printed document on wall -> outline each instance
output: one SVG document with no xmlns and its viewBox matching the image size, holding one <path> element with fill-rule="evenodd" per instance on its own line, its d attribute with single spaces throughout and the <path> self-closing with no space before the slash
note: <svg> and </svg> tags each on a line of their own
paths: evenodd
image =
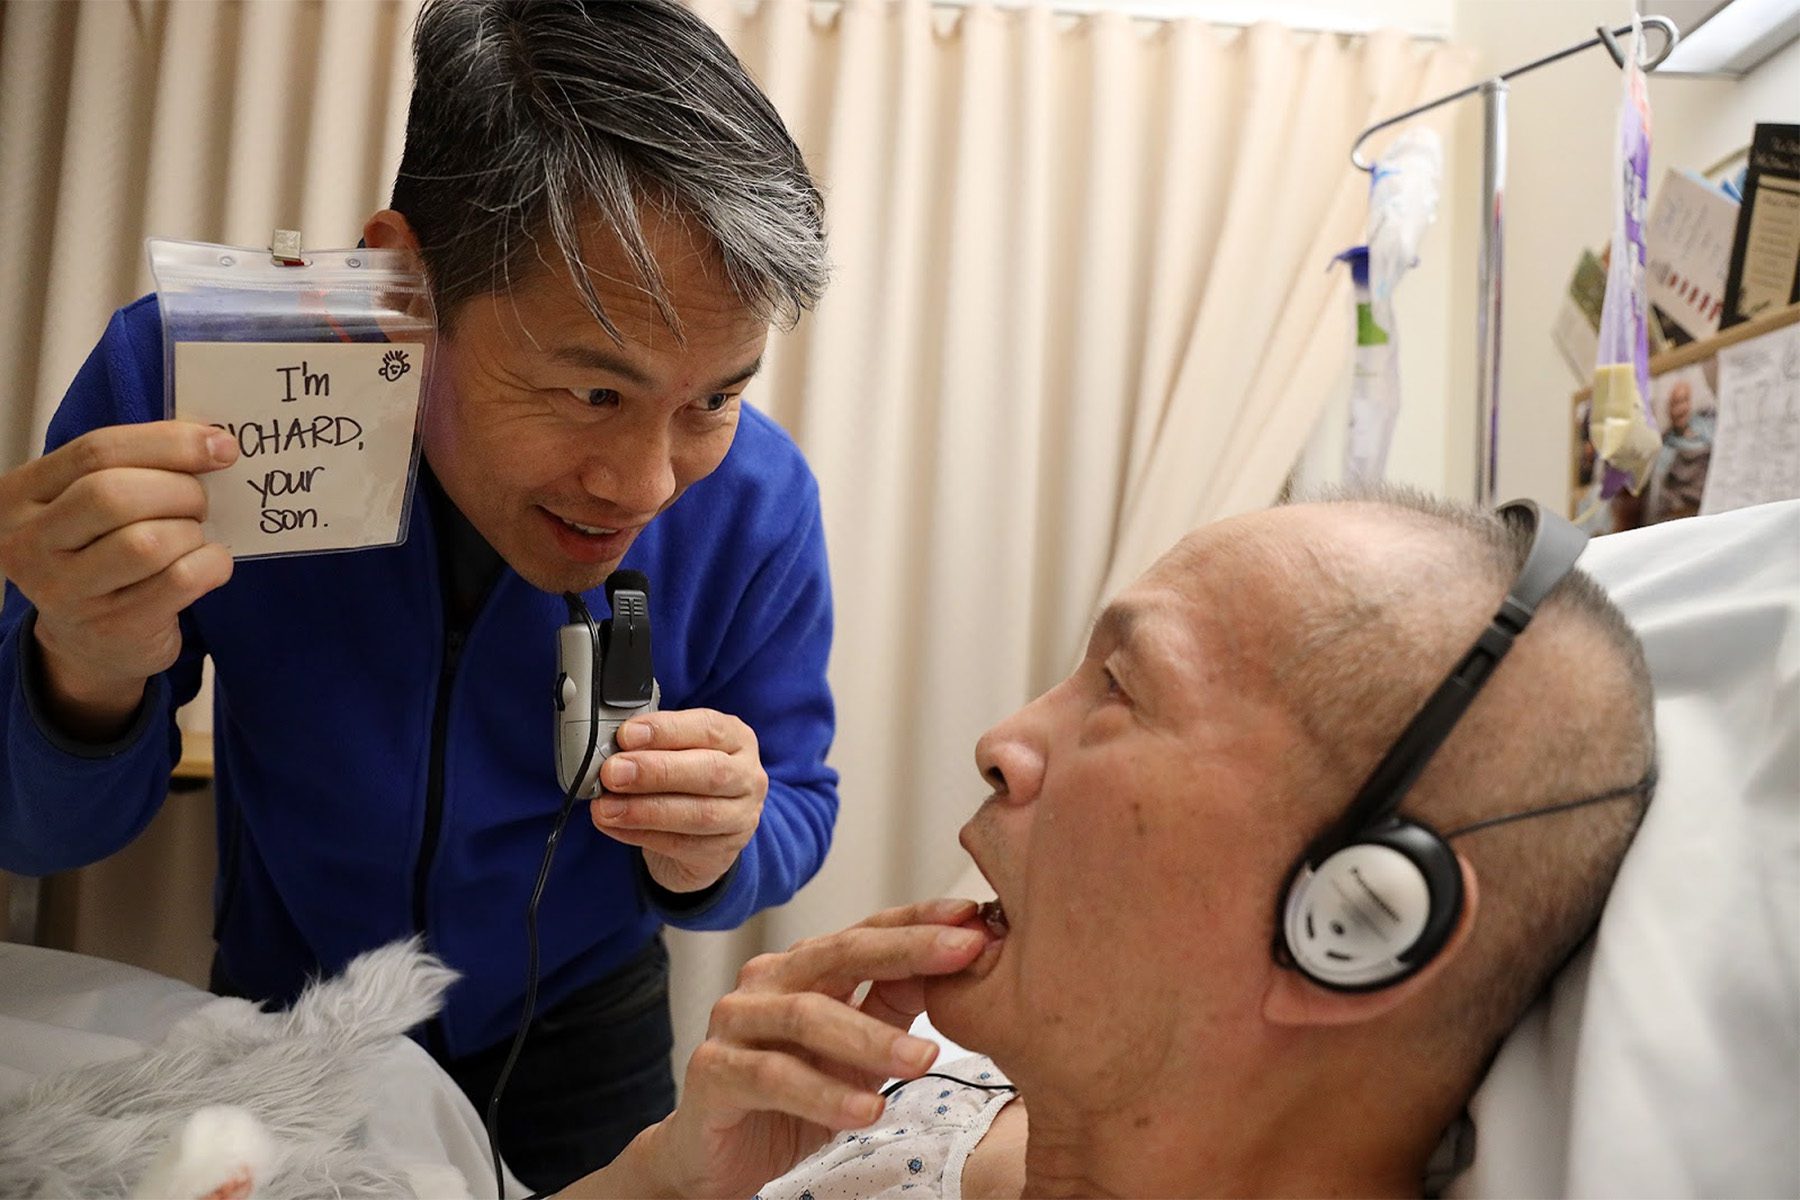
<svg viewBox="0 0 1800 1200">
<path fill-rule="evenodd" d="M 1700 512 L 1704 515 L 1800 496 L 1800 324 L 1791 324 L 1718 352 L 1718 414 L 1713 451 Z"/>
</svg>

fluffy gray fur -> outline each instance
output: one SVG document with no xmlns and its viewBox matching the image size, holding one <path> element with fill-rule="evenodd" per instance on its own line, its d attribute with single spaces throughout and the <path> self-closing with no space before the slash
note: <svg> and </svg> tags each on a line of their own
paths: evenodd
<svg viewBox="0 0 1800 1200">
<path fill-rule="evenodd" d="M 312 983 L 288 1012 L 266 1013 L 244 1000 L 216 1000 L 173 1027 L 163 1043 L 131 1058 L 97 1064 L 43 1079 L 0 1106 L 0 1197 L 126 1197 L 153 1159 L 198 1109 L 219 1105 L 240 1106 L 262 1123 L 276 1146 L 272 1174 L 255 1192 L 267 1200 L 312 1200 L 329 1196 L 412 1197 L 406 1168 L 369 1147 L 365 1131 L 372 1098 L 371 1052 L 434 1015 L 456 973 L 422 951 L 416 939 L 359 955 L 338 978 Z"/>
</svg>

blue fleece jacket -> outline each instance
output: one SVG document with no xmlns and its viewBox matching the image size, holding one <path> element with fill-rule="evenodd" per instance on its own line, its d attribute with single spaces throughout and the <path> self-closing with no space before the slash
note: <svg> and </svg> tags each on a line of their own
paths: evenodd
<svg viewBox="0 0 1800 1200">
<path fill-rule="evenodd" d="M 567 618 L 563 602 L 504 568 L 458 646 L 448 635 L 436 528 L 421 492 L 401 546 L 336 554 L 239 562 L 232 579 L 182 615 L 183 650 L 175 667 L 150 682 L 135 726 L 111 747 L 81 747 L 57 735 L 36 709 L 29 604 L 9 583 L 0 622 L 0 867 L 33 876 L 80 866 L 113 854 L 146 826 L 164 799 L 179 745 L 172 714 L 197 692 L 203 655 L 215 660 L 214 739 L 220 870 L 215 889 L 216 935 L 227 976 L 254 995 L 291 998 L 311 974 L 335 971 L 358 952 L 416 932 L 463 977 L 450 991 L 443 1020 L 446 1052 L 457 1057 L 510 1037 L 522 1004 L 526 964 L 523 916 L 548 831 L 562 798 L 553 766 L 555 631 Z M 689 929 L 727 929 L 790 897 L 821 865 L 836 817 L 836 776 L 824 763 L 835 719 L 825 676 L 832 612 L 816 483 L 795 445 L 772 421 L 746 406 L 730 454 L 639 535 L 622 564 L 648 574 L 657 671 L 665 709 L 711 708 L 740 716 L 757 734 L 770 785 L 759 828 L 726 881 L 698 907 L 664 909 L 652 895 L 636 852 L 598 833 L 578 808 L 561 843 L 540 909 L 541 1012 L 642 949 L 665 921 Z M 95 428 L 162 416 L 162 331 L 153 297 L 120 310 L 70 388 L 49 429 L 47 450 Z M 586 597 L 597 619 L 608 611 L 600 589 Z"/>
</svg>

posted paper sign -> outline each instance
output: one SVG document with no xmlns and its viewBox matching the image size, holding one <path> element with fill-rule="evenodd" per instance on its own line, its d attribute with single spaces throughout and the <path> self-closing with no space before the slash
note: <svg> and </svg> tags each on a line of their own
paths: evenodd
<svg viewBox="0 0 1800 1200">
<path fill-rule="evenodd" d="M 1647 286 L 1649 300 L 1691 338 L 1700 340 L 1718 332 L 1724 307 L 1724 294 L 1739 206 L 1715 186 L 1689 172 L 1669 170 L 1664 177 L 1646 231 L 1648 259 Z"/>
<path fill-rule="evenodd" d="M 1718 418 L 1700 512 L 1704 515 L 1800 496 L 1800 324 L 1791 324 L 1718 352 Z"/>
<path fill-rule="evenodd" d="M 414 465 L 424 347 L 418 343 L 177 342 L 174 346 L 176 417 L 225 429 L 237 440 L 241 457 L 231 467 L 200 476 L 209 498 L 205 534 L 241 558 L 391 545 L 402 540 Z"/>
</svg>

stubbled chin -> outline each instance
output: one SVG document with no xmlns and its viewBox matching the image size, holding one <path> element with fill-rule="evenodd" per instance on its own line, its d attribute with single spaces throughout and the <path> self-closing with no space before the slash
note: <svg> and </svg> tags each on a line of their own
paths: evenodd
<svg viewBox="0 0 1800 1200">
<path fill-rule="evenodd" d="M 978 980 L 985 979 L 995 968 L 1003 952 L 1008 939 L 1004 937 L 991 939 L 974 961 L 959 974 L 960 977 Z M 981 932 L 993 935 L 977 917 L 977 926 Z"/>
<path fill-rule="evenodd" d="M 993 1014 L 995 1006 L 982 1004 L 977 988 L 969 981 L 947 979 L 926 988 L 926 1014 L 937 1032 L 964 1049 L 982 1053 L 993 1043 L 985 1016 Z"/>
<path fill-rule="evenodd" d="M 521 577 L 537 589 L 553 594 L 573 592 L 584 593 L 599 588 L 623 558 L 623 553 L 616 560 L 593 564 L 572 563 L 551 545 L 528 541 L 525 555 L 514 555 L 505 547 L 495 547 Z"/>
<path fill-rule="evenodd" d="M 927 1014 L 935 1028 L 953 1041 L 971 1050 L 979 1050 L 987 1043 L 990 1023 L 999 1016 L 1005 1007 L 990 979 L 999 963 L 1004 943 L 1003 939 L 990 943 L 970 966 L 953 975 L 926 978 L 923 988 Z"/>
<path fill-rule="evenodd" d="M 525 570 L 514 569 L 531 585 L 541 591 L 555 595 L 572 592 L 584 593 L 600 588 L 615 564 L 602 564 L 598 567 L 584 568 L 578 573 L 570 571 L 566 564 L 557 569 L 547 569 L 541 560 L 534 564 L 528 564 Z"/>
<path fill-rule="evenodd" d="M 957 926 L 980 934 L 987 940 L 981 952 L 973 962 L 955 975 L 947 977 L 933 977 L 928 983 L 943 978 L 981 980 L 993 971 L 1007 939 L 1006 935 L 996 936 L 995 929 L 991 927 L 982 912 L 979 910 Z"/>
</svg>

